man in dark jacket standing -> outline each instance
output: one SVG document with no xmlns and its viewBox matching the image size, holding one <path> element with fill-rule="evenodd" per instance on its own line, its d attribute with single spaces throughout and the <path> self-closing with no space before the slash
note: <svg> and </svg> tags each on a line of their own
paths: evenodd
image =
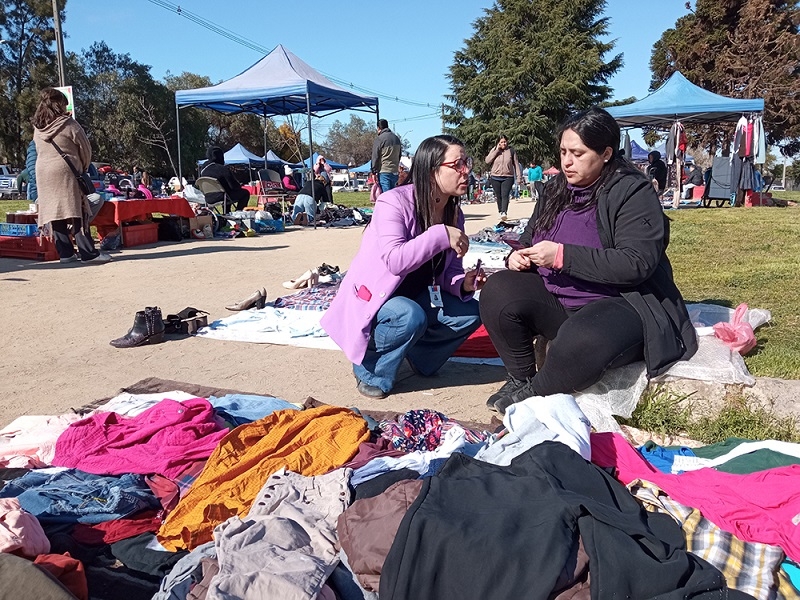
<svg viewBox="0 0 800 600">
<path fill-rule="evenodd" d="M 647 176 L 651 181 L 655 180 L 657 192 L 662 195 L 666 187 L 666 182 L 668 173 L 666 164 L 661 159 L 661 155 L 659 151 L 651 151 L 648 155 L 648 161 L 649 165 L 647 169 Z"/>
<path fill-rule="evenodd" d="M 388 120 L 380 119 L 378 123 L 378 135 L 373 144 L 372 156 L 371 160 L 372 172 L 376 174 L 382 192 L 388 191 L 397 185 L 399 173 L 399 165 L 402 148 L 402 140 L 389 129 Z"/>
<path fill-rule="evenodd" d="M 203 177 L 209 177 L 217 179 L 224 189 L 230 201 L 235 204 L 237 211 L 243 211 L 249 202 L 250 196 L 249 192 L 241 187 L 240 183 L 234 178 L 229 168 L 224 163 L 224 154 L 221 148 L 214 146 L 210 146 L 207 152 L 207 162 L 202 168 L 200 174 Z M 223 196 L 223 192 L 216 192 L 205 195 L 207 202 L 212 203 L 221 201 Z M 227 201 L 225 204 L 225 213 L 230 212 L 230 207 Z"/>
</svg>

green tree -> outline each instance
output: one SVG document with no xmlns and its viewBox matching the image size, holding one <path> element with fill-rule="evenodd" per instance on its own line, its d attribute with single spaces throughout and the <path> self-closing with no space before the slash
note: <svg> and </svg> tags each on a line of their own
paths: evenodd
<svg viewBox="0 0 800 600">
<path fill-rule="evenodd" d="M 352 161 L 358 167 L 371 159 L 372 146 L 376 135 L 375 128 L 357 115 L 351 114 L 349 123 L 345 124 L 337 119 L 330 127 L 324 144 L 320 144 L 320 150 L 335 161 L 344 164 L 348 164 Z"/>
<path fill-rule="evenodd" d="M 621 54 L 605 61 L 604 56 L 614 48 L 614 41 L 600 41 L 608 32 L 608 21 L 602 14 L 606 4 L 605 0 L 497 0 L 473 25 L 474 33 L 456 53 L 448 75 L 452 90 L 443 114 L 447 130 L 460 137 L 477 157 L 482 158 L 501 134 L 506 134 L 524 162 L 532 158 L 556 159 L 553 133 L 557 125 L 570 113 L 607 100 L 612 92 L 607 80 L 622 66 Z"/>
<path fill-rule="evenodd" d="M 48 0 L 6 0 L 0 4 L 0 38 L 5 41 L 0 47 L 0 113 L 3 117 L 0 121 L 0 159 L 20 166 L 24 161 L 25 149 L 32 136 L 32 127 L 30 123 L 38 101 L 39 90 L 50 85 L 58 85 L 55 67 L 55 58 L 52 46 L 54 39 L 52 2 Z M 61 0 L 59 4 L 63 20 L 65 0 Z"/>
<path fill-rule="evenodd" d="M 797 35 L 800 12 L 797 0 L 697 0 L 694 12 L 678 19 L 674 28 L 668 29 L 654 46 L 651 57 L 652 89 L 658 88 L 675 70 L 681 71 L 690 81 L 709 91 L 734 98 L 765 98 L 764 121 L 768 144 L 778 145 L 785 154 L 791 155 L 800 150 L 800 108 L 796 100 L 800 91 L 800 42 Z M 729 143 L 730 127 L 706 126 L 690 129 L 697 141 L 713 150 L 721 145 L 725 151 Z"/>
</svg>

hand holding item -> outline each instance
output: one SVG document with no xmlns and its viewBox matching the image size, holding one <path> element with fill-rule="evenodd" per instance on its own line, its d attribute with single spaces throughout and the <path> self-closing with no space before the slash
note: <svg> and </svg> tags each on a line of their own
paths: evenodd
<svg viewBox="0 0 800 600">
<path fill-rule="evenodd" d="M 548 241 L 541 241 L 529 248 L 522 249 L 520 252 L 524 253 L 534 265 L 550 268 L 553 267 L 558 250 L 559 243 Z"/>
<path fill-rule="evenodd" d="M 462 283 L 462 287 L 465 292 L 470 293 L 481 289 L 485 283 L 487 278 L 483 269 L 479 266 L 474 269 L 470 270 L 465 273 L 465 277 Z"/>
<path fill-rule="evenodd" d="M 514 251 L 509 256 L 507 260 L 507 265 L 510 271 L 521 271 L 530 270 L 532 263 L 529 257 L 523 252 L 530 249 L 526 249 Z"/>
<path fill-rule="evenodd" d="M 445 226 L 449 237 L 450 246 L 456 253 L 459 258 L 463 257 L 467 252 L 469 248 L 469 239 L 463 231 L 456 227 L 450 226 Z"/>
</svg>

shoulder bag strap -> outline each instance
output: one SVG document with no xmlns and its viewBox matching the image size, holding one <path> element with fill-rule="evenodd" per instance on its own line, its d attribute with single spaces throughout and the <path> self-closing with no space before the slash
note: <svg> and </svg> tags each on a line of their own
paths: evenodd
<svg viewBox="0 0 800 600">
<path fill-rule="evenodd" d="M 77 170 L 68 157 L 53 140 L 47 140 L 52 145 L 65 161 L 69 167 L 75 177 L 78 178 L 83 175 Z"/>
</svg>

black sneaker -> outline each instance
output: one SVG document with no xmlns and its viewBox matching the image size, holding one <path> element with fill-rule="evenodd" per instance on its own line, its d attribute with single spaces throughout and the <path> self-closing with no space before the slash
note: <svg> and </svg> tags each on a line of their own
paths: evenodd
<svg viewBox="0 0 800 600">
<path fill-rule="evenodd" d="M 517 382 L 521 384 L 509 393 L 497 400 L 494 405 L 495 410 L 501 414 L 504 415 L 508 407 L 515 403 L 521 402 L 531 397 L 539 395 L 533 390 L 531 377 L 522 382 Z"/>
<path fill-rule="evenodd" d="M 512 375 L 508 374 L 504 385 L 496 392 L 490 396 L 486 402 L 486 406 L 493 411 L 497 411 L 496 404 L 499 400 L 508 396 L 522 386 L 526 382 L 515 379 Z"/>
<path fill-rule="evenodd" d="M 357 389 L 360 394 L 368 398 L 381 399 L 388 397 L 388 393 L 383 391 L 380 387 L 370 385 L 358 379 Z"/>
</svg>

